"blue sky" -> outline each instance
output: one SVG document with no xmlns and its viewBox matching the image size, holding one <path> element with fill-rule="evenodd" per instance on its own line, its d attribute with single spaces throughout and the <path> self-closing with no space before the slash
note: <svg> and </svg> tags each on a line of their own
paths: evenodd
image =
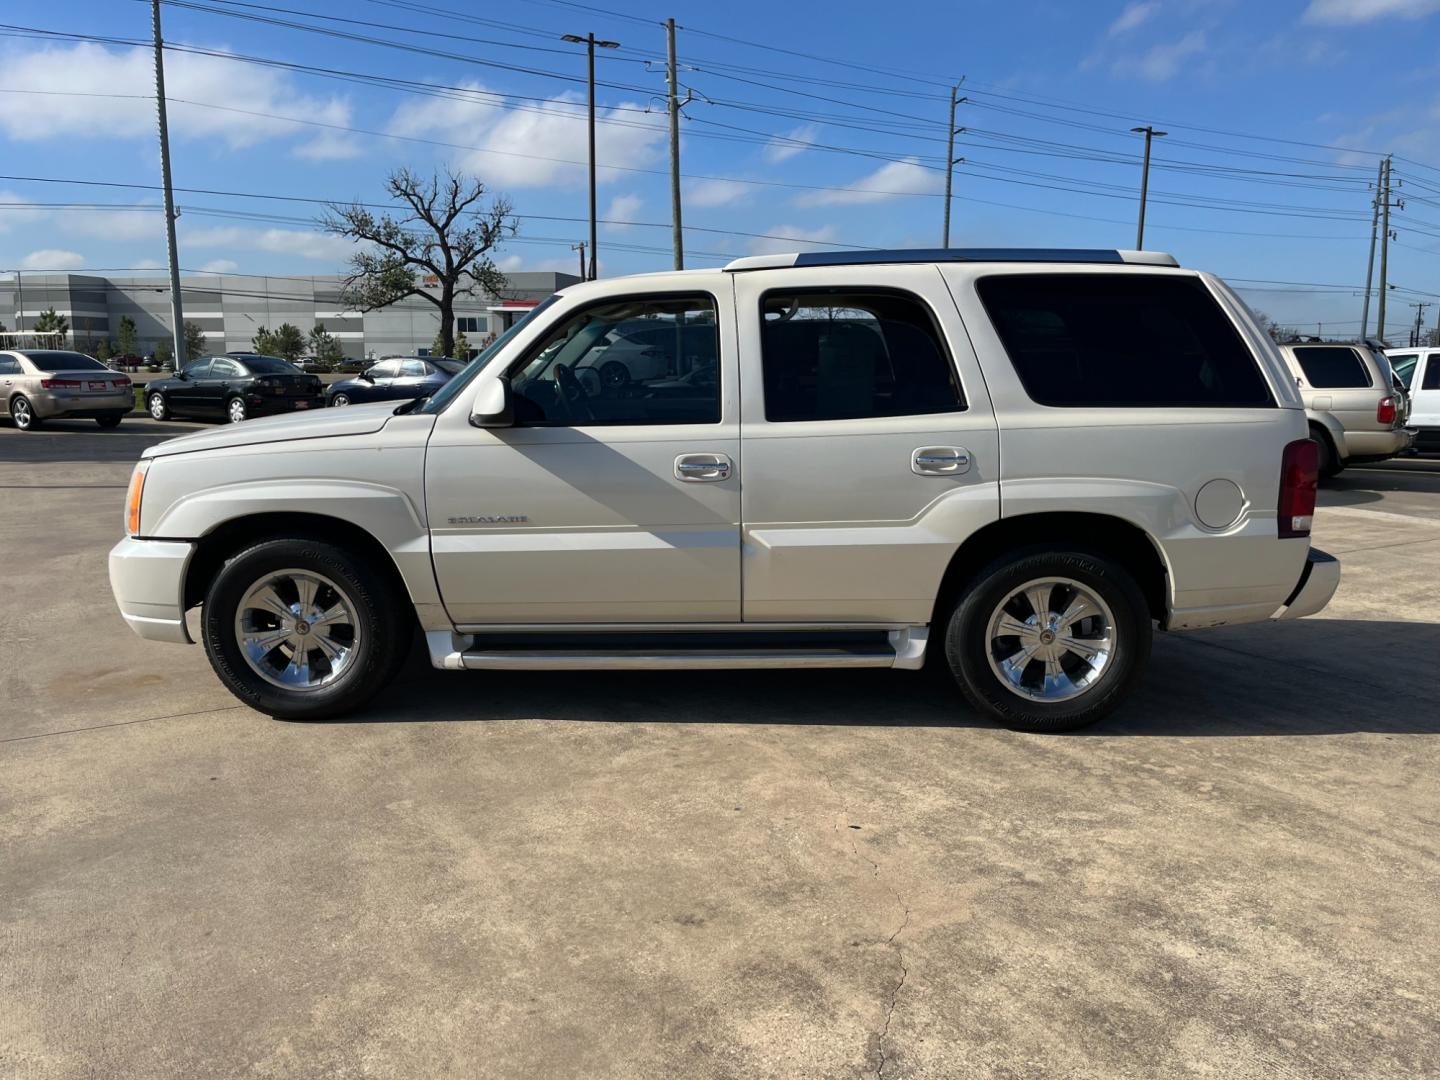
<svg viewBox="0 0 1440 1080">
<path fill-rule="evenodd" d="M 181 266 L 281 275 L 336 272 L 347 247 L 312 230 L 318 199 L 378 201 L 388 168 L 457 166 L 513 202 L 521 233 L 496 256 L 505 269 L 572 269 L 586 225 L 583 51 L 558 37 L 591 31 L 624 47 L 599 53 L 601 217 L 624 223 L 601 227 L 603 274 L 669 267 L 669 202 L 663 93 L 664 17 L 678 20 L 682 84 L 692 92 L 682 144 L 686 218 L 688 232 L 689 265 L 716 265 L 733 255 L 810 246 L 935 246 L 940 240 L 947 84 L 963 78 L 951 238 L 956 245 L 1133 246 L 1141 140 L 1128 129 L 1147 121 L 1170 132 L 1156 143 L 1146 243 L 1246 286 L 1249 300 L 1284 323 L 1357 332 L 1377 153 L 1391 153 L 1405 208 L 1392 218 L 1390 329 L 1416 314 L 1408 304 L 1440 295 L 1440 0 L 1014 0 L 1004 5 L 908 0 L 884 6 L 823 2 L 635 3 L 516 0 L 497 8 L 452 0 L 191 0 L 165 6 L 167 63 L 176 187 L 290 197 L 283 201 L 181 190 Z M 113 39 L 148 39 L 150 4 L 133 0 L 7 0 L 0 36 L 0 175 L 0 261 L 0 270 L 164 267 L 158 190 L 29 181 L 18 176 L 155 186 L 158 178 L 149 48 L 33 35 L 19 27 Z M 376 39 L 370 43 L 247 19 L 242 14 Z"/>
</svg>

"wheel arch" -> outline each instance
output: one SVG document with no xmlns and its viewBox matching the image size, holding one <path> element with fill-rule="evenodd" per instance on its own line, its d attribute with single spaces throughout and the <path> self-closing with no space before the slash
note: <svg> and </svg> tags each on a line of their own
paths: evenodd
<svg viewBox="0 0 1440 1080">
<path fill-rule="evenodd" d="M 943 628 L 949 608 L 984 568 L 1005 553 L 1024 548 L 1070 545 L 1115 559 L 1133 574 L 1147 602 L 1151 616 L 1164 628 L 1168 617 L 1169 574 L 1163 552 L 1153 537 L 1143 528 L 1121 517 L 1102 513 L 1061 511 L 1028 513 L 999 519 L 974 532 L 953 554 L 942 578 L 931 620 L 932 629 Z"/>
</svg>

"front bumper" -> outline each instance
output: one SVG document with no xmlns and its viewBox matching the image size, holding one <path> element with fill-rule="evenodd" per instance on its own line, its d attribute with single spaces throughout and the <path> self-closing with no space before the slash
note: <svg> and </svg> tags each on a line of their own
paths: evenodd
<svg viewBox="0 0 1440 1080">
<path fill-rule="evenodd" d="M 1332 556 L 1315 548 L 1311 548 L 1299 580 L 1282 610 L 1274 618 L 1284 620 L 1299 618 L 1314 614 L 1324 608 L 1333 596 L 1339 584 L 1341 573 L 1340 562 Z"/>
<path fill-rule="evenodd" d="M 113 594 L 124 620 L 136 634 L 145 639 L 182 644 L 193 644 L 184 619 L 183 594 L 186 570 L 194 549 L 194 544 L 181 541 L 143 540 L 127 537 L 112 549 L 109 556 L 109 576 Z"/>
</svg>

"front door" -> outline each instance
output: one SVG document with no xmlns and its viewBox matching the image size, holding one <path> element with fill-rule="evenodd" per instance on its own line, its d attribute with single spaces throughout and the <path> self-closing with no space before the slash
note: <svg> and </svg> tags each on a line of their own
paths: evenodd
<svg viewBox="0 0 1440 1080">
<path fill-rule="evenodd" d="M 174 414 L 191 416 L 204 415 L 205 383 L 209 376 L 212 359 L 207 357 L 198 360 L 183 368 L 184 380 L 178 380 L 166 393 L 170 409 Z"/>
<path fill-rule="evenodd" d="M 978 364 L 944 281 L 933 266 L 867 266 L 860 281 L 855 267 L 747 272 L 735 275 L 739 339 L 746 344 L 742 423 L 745 622 L 928 624 L 940 582 L 955 550 L 966 536 L 999 517 L 998 429 Z"/>
<path fill-rule="evenodd" d="M 549 325 L 507 372 L 514 388 L 515 426 L 485 430 L 470 425 L 464 407 L 443 412 L 427 449 L 426 487 L 434 566 L 443 600 L 456 625 L 725 623 L 740 621 L 740 452 L 734 321 L 730 296 L 670 289 L 545 311 Z M 660 329 L 670 354 L 656 377 L 607 382 L 596 377 L 593 353 L 639 332 Z"/>
</svg>

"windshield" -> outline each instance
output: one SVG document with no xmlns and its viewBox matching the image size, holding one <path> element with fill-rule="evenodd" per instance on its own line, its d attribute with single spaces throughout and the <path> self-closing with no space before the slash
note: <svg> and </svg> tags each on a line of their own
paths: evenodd
<svg viewBox="0 0 1440 1080">
<path fill-rule="evenodd" d="M 289 375 L 298 373 L 298 369 L 283 359 L 257 355 L 246 355 L 238 358 L 254 374 L 278 374 Z"/>
<path fill-rule="evenodd" d="M 38 370 L 50 372 L 56 371 L 109 370 L 104 364 L 84 354 L 76 352 L 52 350 L 27 350 L 23 353 Z"/>
<path fill-rule="evenodd" d="M 460 373 L 452 378 L 420 407 L 414 411 L 418 413 L 439 413 L 449 404 L 504 347 L 511 338 L 541 312 L 560 299 L 557 294 L 547 298 L 514 324 L 474 358 Z"/>
</svg>

